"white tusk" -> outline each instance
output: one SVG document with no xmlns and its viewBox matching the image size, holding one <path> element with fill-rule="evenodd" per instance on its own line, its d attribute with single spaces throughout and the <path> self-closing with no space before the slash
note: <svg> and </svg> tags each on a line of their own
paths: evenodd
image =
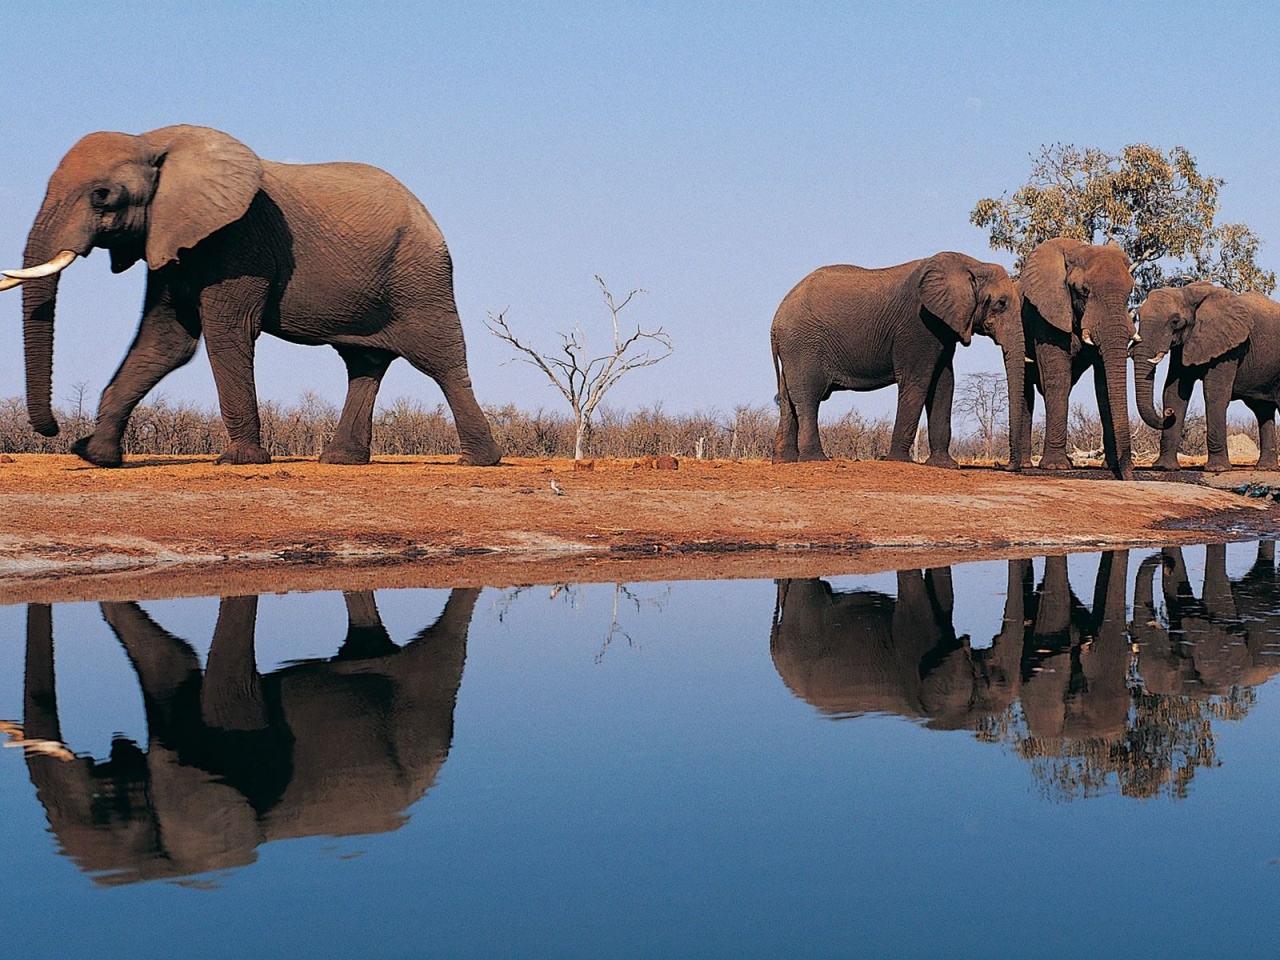
<svg viewBox="0 0 1280 960">
<path fill-rule="evenodd" d="M 1142 342 L 1142 339 L 1139 333 L 1136 330 L 1132 337 L 1133 342 Z"/>
<path fill-rule="evenodd" d="M 28 268 L 2 271 L 3 275 L 8 278 L 21 281 L 43 278 L 59 273 L 72 263 L 77 257 L 76 253 L 68 250 L 64 250 L 51 260 L 43 264 Z"/>
<path fill-rule="evenodd" d="M 1150 358 L 1148 362 L 1154 366 L 1159 364 L 1165 355 L 1165 353 L 1161 352 Z"/>
<path fill-rule="evenodd" d="M 18 286 L 22 284 L 22 280 L 5 277 L 0 278 L 0 291 L 6 290 Z"/>
<path fill-rule="evenodd" d="M 1094 342 L 1092 339 L 1090 331 L 1084 330 L 1081 335 L 1081 338 L 1084 343 L 1094 347 Z"/>
<path fill-rule="evenodd" d="M 1033 364 L 1036 362 L 1034 358 L 1028 357 L 1024 357 L 1024 362 L 1027 364 Z"/>
</svg>

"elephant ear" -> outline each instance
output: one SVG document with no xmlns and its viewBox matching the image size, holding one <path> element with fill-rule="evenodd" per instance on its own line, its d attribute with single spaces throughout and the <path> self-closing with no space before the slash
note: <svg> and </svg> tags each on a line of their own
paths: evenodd
<svg viewBox="0 0 1280 960">
<path fill-rule="evenodd" d="M 1243 343 L 1251 334 L 1253 325 L 1247 304 L 1241 296 L 1219 288 L 1212 288 L 1196 308 L 1195 319 L 1183 344 L 1183 362 L 1188 365 L 1205 364 Z"/>
<path fill-rule="evenodd" d="M 1023 297 L 1034 305 L 1041 315 L 1052 327 L 1069 334 L 1073 330 L 1074 315 L 1070 289 L 1067 283 L 1068 259 L 1073 251 L 1085 245 L 1079 241 L 1066 238 L 1056 238 L 1040 243 L 1026 258 L 1020 275 Z"/>
<path fill-rule="evenodd" d="M 960 255 L 950 254 L 939 254 L 924 261 L 918 287 L 922 304 L 931 313 L 941 319 L 959 335 L 963 336 L 971 327 L 977 305 L 974 276 Z"/>
<path fill-rule="evenodd" d="M 262 176 L 262 162 L 248 147 L 225 133 L 206 127 L 180 125 L 157 129 L 141 136 L 155 150 L 159 174 L 156 190 L 150 206 L 146 258 L 153 271 L 177 259 L 181 250 L 192 248 L 207 236 L 244 216 L 260 187 Z"/>
</svg>

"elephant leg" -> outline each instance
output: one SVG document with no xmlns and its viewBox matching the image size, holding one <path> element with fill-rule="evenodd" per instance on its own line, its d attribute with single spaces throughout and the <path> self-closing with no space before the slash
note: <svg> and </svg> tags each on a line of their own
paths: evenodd
<svg viewBox="0 0 1280 960">
<path fill-rule="evenodd" d="M 369 462 L 372 436 L 372 421 L 375 401 L 383 376 L 396 355 L 384 350 L 343 346 L 335 346 L 346 365 L 349 380 L 347 396 L 333 439 L 327 444 L 320 458 L 321 462 L 332 464 L 365 464 Z"/>
<path fill-rule="evenodd" d="M 779 396 L 779 425 L 775 435 L 774 445 L 773 464 L 799 461 L 798 433 L 799 423 L 795 406 L 788 392 L 781 392 Z"/>
<path fill-rule="evenodd" d="M 1257 418 L 1260 454 L 1255 469 L 1273 471 L 1278 469 L 1276 439 L 1276 421 L 1277 405 L 1271 401 L 1246 399 L 1245 403 Z"/>
<path fill-rule="evenodd" d="M 428 303 L 399 309 L 401 329 L 410 332 L 401 334 L 391 347 L 438 384 L 452 413 L 461 448 L 460 465 L 489 466 L 498 464 L 503 453 L 493 437 L 488 419 L 476 400 L 466 364 L 466 355 L 460 319 L 454 307 Z"/>
<path fill-rule="evenodd" d="M 949 453 L 952 430 L 952 414 L 955 380 L 953 367 L 950 362 L 944 362 L 937 371 L 937 375 L 926 396 L 927 422 L 930 450 L 926 465 L 945 468 L 956 469 L 958 464 Z"/>
<path fill-rule="evenodd" d="M 104 619 L 120 641 L 138 677 L 144 698 L 149 728 L 154 739 L 157 734 L 166 737 L 193 720 L 193 711 L 198 717 L 198 695 L 201 679 L 200 663 L 195 651 L 189 644 L 162 628 L 135 602 L 101 602 L 100 607 Z"/>
<path fill-rule="evenodd" d="M 242 276 L 224 280 L 201 291 L 200 309 L 207 350 L 218 394 L 221 414 L 231 442 L 217 459 L 218 464 L 258 464 L 270 462 L 271 457 L 261 444 L 261 428 L 254 376 L 254 352 L 268 289 L 267 282 L 260 277 Z"/>
<path fill-rule="evenodd" d="M 1176 372 L 1171 368 L 1167 377 L 1162 397 L 1163 406 L 1172 413 L 1173 423 L 1162 431 L 1160 442 L 1160 454 L 1152 469 L 1163 470 L 1180 470 L 1181 466 L 1178 457 L 1178 451 L 1182 441 L 1186 413 L 1195 381 L 1192 377 Z"/>
<path fill-rule="evenodd" d="M 821 443 L 818 426 L 818 413 L 820 402 L 828 396 L 831 384 L 828 376 L 820 370 L 813 371 L 793 369 L 786 374 L 786 393 L 780 398 L 783 406 L 780 416 L 780 431 L 783 435 L 784 448 L 787 442 L 789 407 L 790 417 L 794 418 L 796 457 L 781 461 L 775 456 L 775 462 L 816 461 L 824 461 L 828 459 Z"/>
<path fill-rule="evenodd" d="M 778 390 L 776 399 L 779 409 L 779 423 L 774 442 L 773 463 L 797 462 L 799 458 L 798 436 L 799 424 L 795 402 L 793 401 L 785 370 L 779 367 Z"/>
<path fill-rule="evenodd" d="M 893 461 L 914 462 L 911 454 L 920 419 L 929 391 L 929 383 L 917 380 L 900 380 L 894 429 L 887 459 Z"/>
<path fill-rule="evenodd" d="M 188 362 L 196 352 L 200 328 L 194 312 L 179 310 L 175 305 L 167 285 L 149 280 L 140 327 L 124 359 L 102 395 L 93 433 L 74 442 L 72 452 L 89 462 L 101 466 L 118 466 L 122 461 L 122 438 L 130 417 L 139 402 L 164 376 Z"/>
<path fill-rule="evenodd" d="M 370 659 L 397 653 L 400 649 L 392 640 L 380 616 L 373 591 L 343 592 L 348 618 L 348 628 L 346 637 L 335 658 L 339 660 Z"/>
<path fill-rule="evenodd" d="M 268 726 L 267 710 L 256 665 L 255 636 L 258 596 L 241 596 L 221 598 L 212 641 L 206 661 L 205 677 L 200 692 L 201 716 L 206 725 L 214 729 L 244 731 L 265 730 Z"/>
<path fill-rule="evenodd" d="M 1201 384 L 1205 402 L 1207 458 L 1205 472 L 1226 472 L 1232 470 L 1226 442 L 1226 428 L 1227 408 L 1230 402 L 1238 364 L 1233 360 L 1224 360 L 1210 365 Z"/>
<path fill-rule="evenodd" d="M 1072 383 L 1071 359 L 1068 352 L 1051 344 L 1036 343 L 1036 359 L 1045 405 L 1045 435 L 1040 467 L 1047 470 L 1060 470 L 1071 469 L 1072 465 L 1066 453 L 1068 402 Z"/>
</svg>

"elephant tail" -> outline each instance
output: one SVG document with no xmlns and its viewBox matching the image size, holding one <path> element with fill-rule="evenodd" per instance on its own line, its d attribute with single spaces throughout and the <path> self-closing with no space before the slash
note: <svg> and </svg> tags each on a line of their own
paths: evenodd
<svg viewBox="0 0 1280 960">
<path fill-rule="evenodd" d="M 770 336 L 772 356 L 777 385 L 777 392 L 775 396 L 775 403 L 781 405 L 787 402 L 788 394 L 777 339 L 776 331 L 771 330 Z"/>
</svg>

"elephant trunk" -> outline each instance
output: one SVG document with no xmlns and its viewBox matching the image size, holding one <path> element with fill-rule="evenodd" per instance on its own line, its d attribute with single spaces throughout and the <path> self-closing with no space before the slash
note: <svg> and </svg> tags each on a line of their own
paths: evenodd
<svg viewBox="0 0 1280 960">
<path fill-rule="evenodd" d="M 51 406 L 54 319 L 59 277 L 59 273 L 55 271 L 23 281 L 23 326 L 27 405 L 29 421 L 36 432 L 47 437 L 56 436 L 60 431 Z M 53 264 L 65 250 L 82 256 L 88 253 L 92 243 L 92 236 L 62 215 L 65 205 L 46 199 L 29 234 L 24 254 L 24 269 Z"/>
<path fill-rule="evenodd" d="M 1173 425 L 1176 419 L 1173 409 L 1165 408 L 1162 414 L 1157 407 L 1155 377 L 1158 360 L 1158 355 L 1143 342 L 1135 345 L 1133 357 L 1135 381 L 1135 398 L 1139 414 L 1146 425 L 1157 430 L 1164 430 Z"/>
<path fill-rule="evenodd" d="M 1009 470 L 1020 471 L 1028 458 L 1030 451 L 1025 449 L 1024 424 L 1026 406 L 1023 400 L 1026 371 L 1025 346 L 1020 324 L 1015 333 L 1009 338 L 1012 342 L 1002 344 L 1007 380 L 1009 421 Z"/>
<path fill-rule="evenodd" d="M 1117 477 L 1123 480 L 1133 480 L 1132 451 L 1132 441 L 1129 417 L 1127 381 L 1128 375 L 1128 337 L 1111 335 L 1099 344 L 1105 382 L 1105 390 L 1114 448 L 1114 461 L 1111 465 Z M 1105 421 L 1103 427 L 1105 435 L 1108 425 Z"/>
<path fill-rule="evenodd" d="M 57 276 L 26 281 L 23 287 L 23 312 L 27 410 L 31 426 L 38 433 L 47 437 L 56 436 L 60 430 L 51 408 L 51 390 L 54 317 L 58 280 Z"/>
</svg>

